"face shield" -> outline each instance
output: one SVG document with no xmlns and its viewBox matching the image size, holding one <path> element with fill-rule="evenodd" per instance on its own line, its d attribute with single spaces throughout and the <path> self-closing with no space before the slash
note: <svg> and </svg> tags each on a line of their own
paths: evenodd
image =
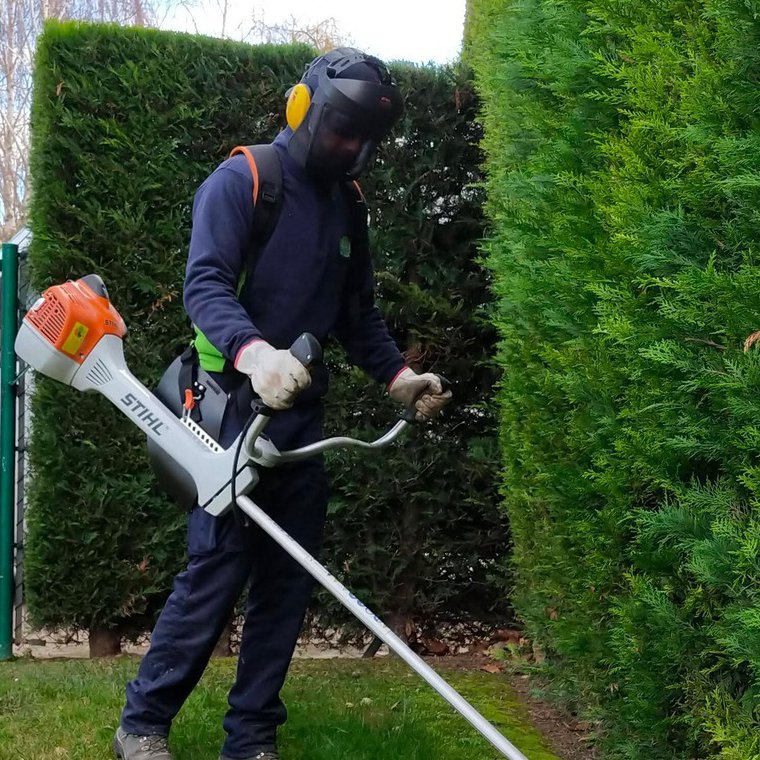
<svg viewBox="0 0 760 760">
<path fill-rule="evenodd" d="M 360 80 L 333 78 L 326 72 L 322 72 L 318 86 L 303 122 L 294 133 L 289 149 L 294 158 L 311 173 L 324 179 L 339 180 L 356 179 L 366 167 L 378 144 L 386 137 L 403 111 L 403 101 L 395 85 Z"/>
</svg>

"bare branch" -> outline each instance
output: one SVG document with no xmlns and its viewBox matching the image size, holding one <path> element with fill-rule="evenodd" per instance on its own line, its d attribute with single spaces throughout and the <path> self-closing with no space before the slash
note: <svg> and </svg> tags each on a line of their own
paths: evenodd
<svg viewBox="0 0 760 760">
<path fill-rule="evenodd" d="M 270 24 L 266 23 L 263 18 L 254 18 L 254 31 L 260 40 L 273 43 L 307 43 L 321 52 L 342 46 L 351 45 L 352 41 L 340 28 L 335 18 L 331 17 L 314 24 L 302 24 L 292 15 L 280 23 Z"/>
<path fill-rule="evenodd" d="M 180 8 L 185 10 L 197 34 L 202 33 L 203 24 L 197 21 L 209 15 L 207 1 L 199 0 L 0 0 L 0 239 L 8 239 L 25 222 L 28 197 L 29 112 L 32 94 L 32 73 L 36 41 L 46 19 L 67 19 L 109 21 L 147 26 L 158 25 L 159 12 L 164 13 L 159 25 L 164 24 L 171 10 Z M 251 42 L 288 43 L 303 42 L 323 51 L 352 43 L 342 31 L 333 17 L 316 23 L 301 23 L 293 15 L 278 23 L 268 24 L 255 8 L 247 19 L 243 19 L 232 30 L 234 5 L 228 0 L 214 0 L 218 17 L 221 13 L 221 36 Z"/>
</svg>

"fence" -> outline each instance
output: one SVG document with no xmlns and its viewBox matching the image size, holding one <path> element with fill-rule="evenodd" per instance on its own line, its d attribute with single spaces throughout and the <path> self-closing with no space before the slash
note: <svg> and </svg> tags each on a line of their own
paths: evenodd
<svg viewBox="0 0 760 760">
<path fill-rule="evenodd" d="M 25 227 L 3 246 L 2 271 L 2 325 L 0 336 L 2 347 L 2 362 L 0 404 L 0 459 L 2 466 L 0 473 L 0 660 L 7 659 L 12 655 L 12 642 L 20 643 L 23 636 L 24 611 L 25 480 L 28 469 L 26 442 L 29 430 L 29 402 L 32 379 L 16 357 L 13 348 L 20 312 L 25 311 L 33 297 L 28 288 L 26 257 L 32 234 Z"/>
</svg>

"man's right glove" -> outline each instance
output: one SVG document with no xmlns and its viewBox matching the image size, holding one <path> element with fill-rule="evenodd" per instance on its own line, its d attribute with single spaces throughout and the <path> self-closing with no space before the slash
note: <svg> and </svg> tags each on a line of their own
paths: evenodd
<svg viewBox="0 0 760 760">
<path fill-rule="evenodd" d="M 298 393 L 308 388 L 311 383 L 311 375 L 304 365 L 287 350 L 278 350 L 263 340 L 255 340 L 245 346 L 239 351 L 235 361 L 235 369 L 249 376 L 254 391 L 268 407 L 277 411 L 292 407 Z"/>
</svg>

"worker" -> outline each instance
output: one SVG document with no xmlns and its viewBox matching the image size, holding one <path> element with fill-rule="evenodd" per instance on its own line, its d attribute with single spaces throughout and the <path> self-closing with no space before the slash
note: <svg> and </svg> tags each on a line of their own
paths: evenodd
<svg viewBox="0 0 760 760">
<path fill-rule="evenodd" d="M 325 366 L 304 367 L 287 349 L 300 334 L 310 332 L 323 343 L 333 336 L 345 347 L 349 359 L 386 387 L 390 396 L 424 421 L 434 418 L 452 398 L 436 374 L 413 372 L 395 344 L 374 301 L 373 274 L 366 237 L 366 208 L 355 181 L 367 167 L 378 143 L 387 136 L 403 110 L 403 98 L 384 63 L 353 48 L 338 48 L 308 63 L 301 81 L 289 91 L 286 109 L 288 124 L 271 143 L 282 173 L 268 199 L 275 222 L 260 245 L 255 220 L 265 206 L 253 198 L 257 184 L 266 184 L 266 177 L 256 176 L 247 156 L 239 152 L 226 160 L 201 184 L 193 203 L 192 229 L 184 288 L 184 306 L 197 331 L 196 346 L 199 360 L 233 400 L 242 382 L 273 411 L 266 433 L 281 451 L 308 444 L 322 438 L 322 400 L 329 383 Z M 200 678 L 244 588 L 250 583 L 236 674 L 223 724 L 226 736 L 219 760 L 278 760 L 277 731 L 288 715 L 280 694 L 314 585 L 310 575 L 256 525 L 246 523 L 232 511 L 215 518 L 196 505 L 188 517 L 188 565 L 174 580 L 173 589 L 157 621 L 136 678 L 127 685 L 125 705 L 113 744 L 115 754 L 124 760 L 173 760 L 167 742 L 172 721 Z M 252 498 L 313 556 L 320 551 L 329 490 L 321 456 L 268 469 L 262 468 Z M 221 426 L 220 443 L 226 448 L 238 436 L 251 409 L 244 404 L 230 403 Z"/>
</svg>

